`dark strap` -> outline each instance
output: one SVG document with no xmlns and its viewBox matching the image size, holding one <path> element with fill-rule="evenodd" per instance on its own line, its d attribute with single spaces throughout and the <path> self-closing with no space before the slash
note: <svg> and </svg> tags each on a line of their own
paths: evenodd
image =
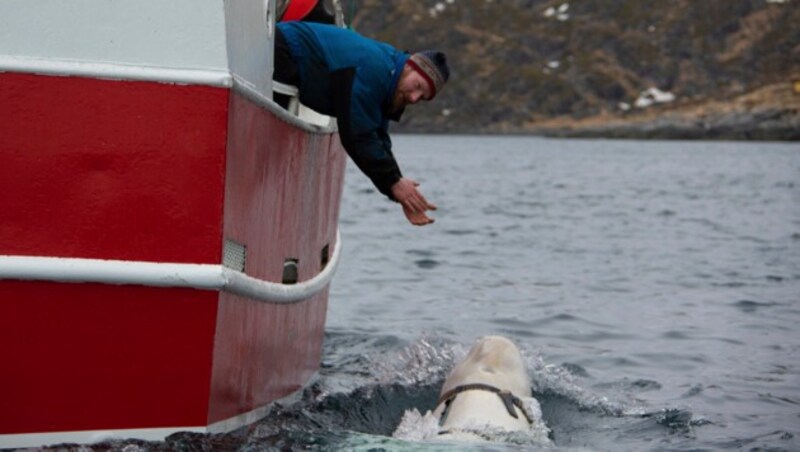
<svg viewBox="0 0 800 452">
<path fill-rule="evenodd" d="M 497 394 L 504 404 L 510 416 L 517 420 L 518 416 L 514 407 L 516 406 L 523 414 L 528 422 L 532 425 L 533 421 L 524 406 L 522 400 L 515 396 L 510 391 L 502 390 L 498 388 L 487 384 L 476 383 L 458 386 L 443 394 L 437 402 L 437 406 L 442 403 L 446 403 L 446 411 L 449 410 L 450 403 L 462 392 L 473 390 L 483 390 Z M 444 419 L 445 415 L 441 417 Z"/>
</svg>

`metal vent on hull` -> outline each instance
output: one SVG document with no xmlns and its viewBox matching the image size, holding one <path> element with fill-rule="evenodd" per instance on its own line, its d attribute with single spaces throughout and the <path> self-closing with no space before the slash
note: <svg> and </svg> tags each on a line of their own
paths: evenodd
<svg viewBox="0 0 800 452">
<path fill-rule="evenodd" d="M 299 276 L 298 267 L 299 260 L 295 258 L 287 258 L 284 262 L 283 267 L 282 284 L 297 284 Z"/>
<path fill-rule="evenodd" d="M 223 247 L 223 257 L 222 264 L 223 266 L 237 271 L 244 272 L 246 257 L 246 246 L 238 243 L 229 239 L 225 239 Z"/>
</svg>

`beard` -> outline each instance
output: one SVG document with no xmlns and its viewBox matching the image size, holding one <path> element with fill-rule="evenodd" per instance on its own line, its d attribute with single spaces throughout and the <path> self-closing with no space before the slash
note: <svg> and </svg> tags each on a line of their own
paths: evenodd
<svg viewBox="0 0 800 452">
<path fill-rule="evenodd" d="M 392 99 L 392 103 L 390 107 L 390 113 L 398 113 L 403 111 L 406 105 L 405 98 L 402 91 L 399 89 L 397 89 L 394 94 Z"/>
</svg>

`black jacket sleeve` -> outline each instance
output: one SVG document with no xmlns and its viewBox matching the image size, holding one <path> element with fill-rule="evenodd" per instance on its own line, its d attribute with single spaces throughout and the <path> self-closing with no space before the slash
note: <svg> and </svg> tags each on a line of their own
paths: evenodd
<svg viewBox="0 0 800 452">
<path fill-rule="evenodd" d="M 331 73 L 331 88 L 334 98 L 334 107 L 336 114 L 340 138 L 345 149 L 358 168 L 369 178 L 380 192 L 394 200 L 390 189 L 402 176 L 391 149 L 391 142 L 386 126 L 386 120 L 382 126 L 368 132 L 355 132 L 351 119 L 352 91 L 355 74 L 355 68 L 346 68 Z"/>
</svg>

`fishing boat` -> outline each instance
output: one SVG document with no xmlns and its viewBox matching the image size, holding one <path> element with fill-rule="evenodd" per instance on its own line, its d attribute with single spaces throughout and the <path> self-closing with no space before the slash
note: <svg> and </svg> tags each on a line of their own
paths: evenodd
<svg viewBox="0 0 800 452">
<path fill-rule="evenodd" d="M 98 442 L 113 438 L 162 439 L 175 432 L 226 432 L 266 415 L 271 403 L 300 389 L 316 373 L 320 362 L 329 286 L 340 256 L 337 227 L 346 158 L 332 120 L 293 102 L 287 111 L 273 101 L 274 89 L 290 94 L 297 90 L 271 81 L 274 22 L 287 3 L 270 0 L 86 0 L 54 1 L 4 0 L 0 3 L 0 380 L 0 448 Z"/>
</svg>

